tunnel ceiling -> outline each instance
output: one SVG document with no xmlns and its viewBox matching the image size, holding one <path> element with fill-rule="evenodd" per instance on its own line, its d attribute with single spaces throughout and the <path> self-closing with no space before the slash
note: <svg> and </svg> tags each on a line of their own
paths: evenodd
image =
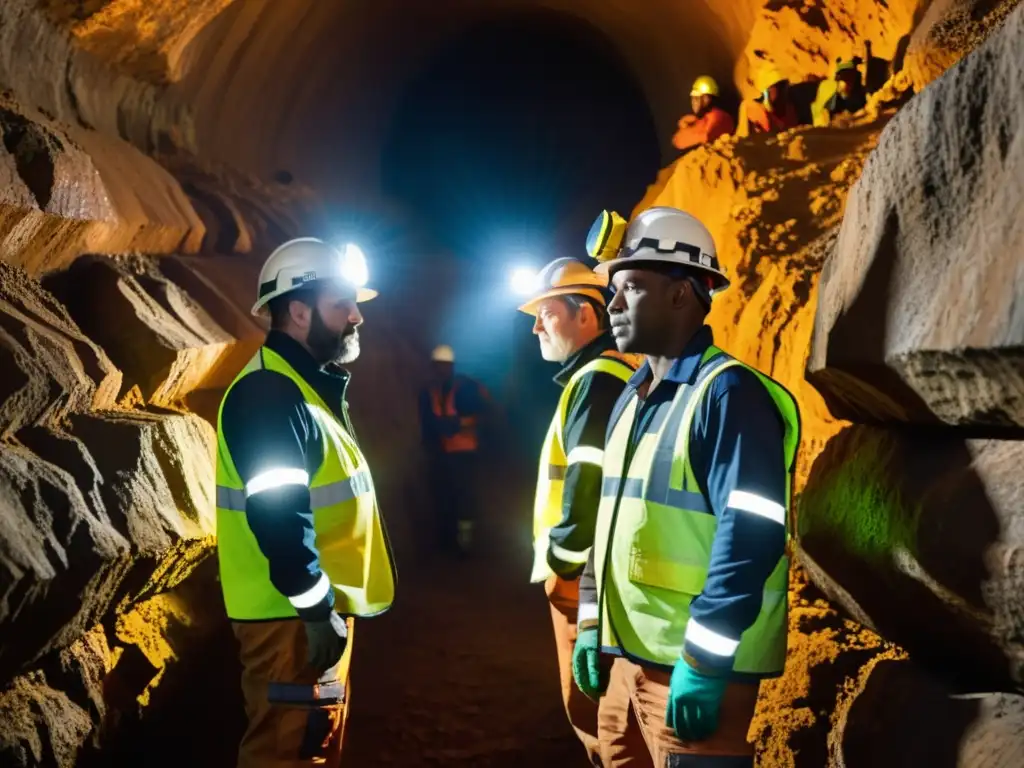
<svg viewBox="0 0 1024 768">
<path fill-rule="evenodd" d="M 848 55 L 870 37 L 877 55 L 889 58 L 925 0 L 858 1 L 839 4 L 815 0 L 644 0 L 492 0 L 443 0 L 427 3 L 386 0 L 367 3 L 315 0 L 106 0 L 10 0 L 43 11 L 70 32 L 73 44 L 135 79 L 156 87 L 143 97 L 171 105 L 147 111 L 165 121 L 160 129 L 202 153 L 267 177 L 284 168 L 338 200 L 372 197 L 380 192 L 380 151 L 403 87 L 432 55 L 472 24 L 512 11 L 552 10 L 587 23 L 612 40 L 642 86 L 655 121 L 661 147 L 666 151 L 678 114 L 686 109 L 692 77 L 707 71 L 745 93 L 751 92 L 748 70 L 775 62 L 792 76 L 823 75 L 834 56 Z M 118 126 L 128 123 L 126 96 L 118 94 Z"/>
</svg>

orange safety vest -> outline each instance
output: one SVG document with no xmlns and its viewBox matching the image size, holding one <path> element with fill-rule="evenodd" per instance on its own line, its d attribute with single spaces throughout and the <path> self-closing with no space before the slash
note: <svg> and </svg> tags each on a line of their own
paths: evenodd
<svg viewBox="0 0 1024 768">
<path fill-rule="evenodd" d="M 430 392 L 433 414 L 439 418 L 446 417 L 459 417 L 459 432 L 452 436 L 441 435 L 441 445 L 444 452 L 449 453 L 476 451 L 478 449 L 477 420 L 475 416 L 459 416 L 455 406 L 455 399 L 459 384 L 456 380 L 442 404 L 440 387 L 432 388 Z"/>
</svg>

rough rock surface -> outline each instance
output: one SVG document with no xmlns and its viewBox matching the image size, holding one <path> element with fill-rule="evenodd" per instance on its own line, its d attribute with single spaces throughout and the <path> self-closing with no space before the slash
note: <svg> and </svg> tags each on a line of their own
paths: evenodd
<svg viewBox="0 0 1024 768">
<path fill-rule="evenodd" d="M 907 660 L 874 659 L 861 670 L 857 684 L 840 702 L 833 717 L 834 727 L 829 736 L 829 766 L 836 768 L 885 768 L 889 766 L 983 766 L 987 768 L 1016 768 L 1024 763 L 1024 696 L 1005 693 L 992 693 L 964 696 L 956 695 L 934 678 L 928 676 Z"/>
<path fill-rule="evenodd" d="M 117 259 L 84 256 L 66 271 L 46 278 L 43 284 L 66 305 L 71 316 L 88 336 L 104 349 L 124 375 L 123 392 L 137 386 L 145 402 L 160 405 L 170 405 L 182 400 L 196 389 L 225 388 L 255 349 L 259 340 L 253 334 L 242 344 L 215 321 L 201 304 L 161 271 L 157 259 L 140 257 Z M 206 295 L 208 301 L 224 298 Z"/>
<path fill-rule="evenodd" d="M 23 271 L 0 261 L 0 371 L 0 437 L 13 434 L 25 426 L 40 423 L 60 424 L 68 412 L 113 407 L 123 378 L 103 350 L 85 336 L 75 325 L 59 302 Z"/>
<path fill-rule="evenodd" d="M 102 0 L 85 4 L 71 4 L 64 0 L 43 0 L 41 4 L 58 25 L 70 30 L 77 45 L 101 59 L 117 66 L 142 79 L 160 83 L 179 79 L 182 72 L 182 61 L 185 50 L 194 36 L 233 0 L 194 0 L 184 3 L 179 0 Z"/>
<path fill-rule="evenodd" d="M 871 55 L 887 61 L 894 60 L 914 28 L 917 0 L 896 0 L 888 2 L 835 2 L 831 0 L 770 0 L 763 4 L 763 8 L 751 30 L 744 61 L 747 73 L 746 96 L 755 96 L 757 74 L 772 66 L 796 84 L 809 79 L 819 80 L 831 76 L 837 58 L 850 59 L 854 54 L 866 59 L 865 43 L 871 43 Z"/>
<path fill-rule="evenodd" d="M 812 459 L 839 426 L 828 412 L 818 392 L 804 380 L 804 366 L 812 328 L 818 277 L 822 262 L 832 246 L 847 190 L 856 178 L 885 121 L 885 114 L 841 130 L 798 129 L 772 137 L 760 137 L 739 142 L 728 138 L 690 152 L 663 172 L 633 213 L 654 205 L 671 205 L 691 212 L 708 226 L 716 242 L 719 258 L 733 285 L 717 297 L 708 319 L 718 343 L 732 354 L 774 376 L 794 393 L 800 404 L 803 423 L 802 456 L 798 471 L 798 484 L 802 482 Z"/>
<path fill-rule="evenodd" d="M 907 649 L 917 659 L 965 689 L 1024 687 L 1024 475 L 1024 441 L 974 440 L 928 434 L 915 435 L 855 425 L 832 439 L 815 463 L 798 507 L 801 558 L 816 583 L 851 615 Z"/>
<path fill-rule="evenodd" d="M 0 179 L 5 182 L 0 191 L 0 260 L 22 266 L 34 275 L 63 266 L 85 252 L 123 253 L 133 251 L 161 253 L 196 250 L 203 239 L 203 227 L 177 182 L 168 172 L 125 142 L 73 126 L 61 125 L 32 110 L 23 109 L 7 99 L 0 99 L 0 130 L 4 142 L 0 150 Z"/>
<path fill-rule="evenodd" d="M 237 684 L 236 662 L 232 657 L 232 643 L 219 594 L 210 588 L 217 565 L 211 557 L 198 566 L 195 576 L 165 593 L 123 606 L 104 624 L 94 626 L 68 647 L 47 659 L 39 669 L 18 677 L 0 692 L 0 765 L 12 768 L 50 766 L 57 768 L 130 764 L 97 749 L 104 741 L 120 738 L 138 728 L 140 719 L 149 708 L 168 710 L 163 701 L 171 697 L 179 721 L 200 730 L 204 722 L 218 725 L 202 734 L 207 743 L 222 741 L 224 729 L 237 729 L 240 718 L 231 715 L 241 702 L 231 695 L 227 712 L 219 694 L 196 696 L 194 688 L 186 693 L 181 689 L 197 679 L 197 668 L 207 673 L 219 667 L 224 675 L 224 688 L 230 692 Z M 163 765 L 161 755 L 167 753 L 169 733 L 158 751 L 150 743 L 134 764 Z M 187 762 L 194 761 L 204 744 L 187 739 L 190 750 Z"/>
<path fill-rule="evenodd" d="M 122 410 L 117 398 L 123 377 L 103 349 L 83 334 L 56 299 L 26 273 L 0 261 L 0 363 L 4 371 L 0 386 L 0 499 L 0 623 L 5 639 L 0 652 L 0 680 L 50 651 L 67 646 L 121 601 L 170 587 L 185 576 L 208 549 L 213 526 L 212 428 L 196 415 L 163 411 Z"/>
<path fill-rule="evenodd" d="M 908 103 L 887 127 L 853 190 L 836 247 L 823 270 L 809 376 L 837 417 L 863 422 L 945 423 L 992 433 L 1024 433 L 1024 270 L 1020 267 L 1024 244 L 1024 107 L 1019 95 L 1024 91 L 1024 7 L 1020 7 L 988 41 Z"/>
<path fill-rule="evenodd" d="M 920 91 L 988 37 L 1019 4 L 1021 0 L 933 0 L 918 11 L 921 17 L 910 38 L 905 57 L 905 69 L 916 92 Z"/>
<path fill-rule="evenodd" d="M 0 495 L 3 499 L 3 524 L 0 530 L 0 626 L 4 626 L 5 642 L 0 652 L 0 680 L 50 651 L 66 646 L 122 601 L 167 588 L 182 580 L 208 551 L 213 530 L 213 435 L 210 426 L 195 415 L 177 414 L 97 412 L 72 416 L 68 433 L 39 427 L 27 428 L 17 435 L 18 444 L 6 445 L 0 455 Z"/>
<path fill-rule="evenodd" d="M 834 765 L 829 759 L 829 745 L 836 723 L 835 713 L 839 711 L 857 685 L 865 669 L 880 662 L 906 660 L 905 652 L 858 623 L 842 616 L 807 579 L 806 574 L 798 567 L 791 570 L 789 600 L 789 646 L 786 666 L 783 676 L 762 682 L 756 713 L 747 737 L 757 745 L 757 765 L 761 768 L 821 768 Z M 878 768 L 897 768 L 891 763 L 880 763 Z"/>
</svg>

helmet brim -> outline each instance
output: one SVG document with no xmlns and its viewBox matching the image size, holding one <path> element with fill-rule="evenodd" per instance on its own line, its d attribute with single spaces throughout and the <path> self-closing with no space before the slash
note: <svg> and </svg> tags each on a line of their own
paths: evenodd
<svg viewBox="0 0 1024 768">
<path fill-rule="evenodd" d="M 599 263 L 594 269 L 596 273 L 608 275 L 609 279 L 614 272 L 622 268 L 636 268 L 640 269 L 649 264 L 668 264 L 692 270 L 704 272 L 713 278 L 714 284 L 711 290 L 714 294 L 729 287 L 730 281 L 719 271 L 698 264 L 684 263 L 668 255 L 661 256 L 654 255 L 652 256 L 618 258 Z"/>
<path fill-rule="evenodd" d="M 540 304 L 549 299 L 560 296 L 577 295 L 584 296 L 592 299 L 604 306 L 606 302 L 605 297 L 598 288 L 582 288 L 574 286 L 559 288 L 553 288 L 532 298 L 517 309 L 529 315 L 536 316 Z"/>
<path fill-rule="evenodd" d="M 261 316 L 266 310 L 266 306 L 274 299 L 280 296 L 286 295 L 291 291 L 284 291 L 280 293 L 271 293 L 256 302 L 251 309 L 251 315 L 256 316 Z M 377 290 L 365 287 L 361 287 L 356 290 L 356 303 L 362 303 L 376 298 L 380 294 Z M 309 282 L 304 285 L 310 285 Z"/>
</svg>

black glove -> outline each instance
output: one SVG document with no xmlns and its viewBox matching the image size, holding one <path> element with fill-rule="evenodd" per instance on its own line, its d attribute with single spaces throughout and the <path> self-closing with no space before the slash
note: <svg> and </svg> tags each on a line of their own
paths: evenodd
<svg viewBox="0 0 1024 768">
<path fill-rule="evenodd" d="M 328 619 L 317 621 L 304 621 L 307 640 L 307 659 L 310 665 L 321 675 L 339 662 L 347 644 L 347 625 L 345 619 L 332 610 Z"/>
</svg>

